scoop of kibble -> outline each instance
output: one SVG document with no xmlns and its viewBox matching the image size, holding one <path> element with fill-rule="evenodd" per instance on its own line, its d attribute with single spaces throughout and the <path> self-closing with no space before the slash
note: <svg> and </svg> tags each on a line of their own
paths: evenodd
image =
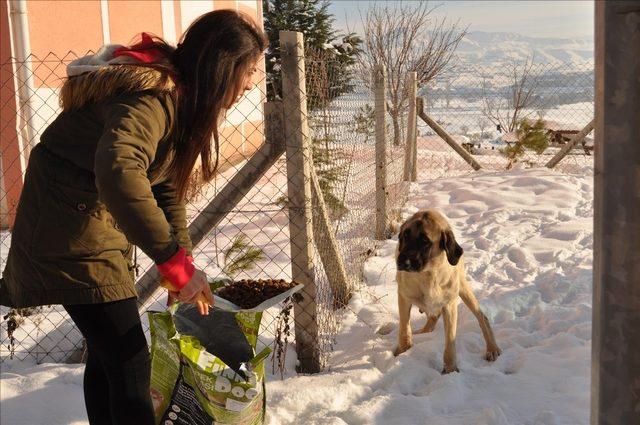
<svg viewBox="0 0 640 425">
<path fill-rule="evenodd" d="M 267 300 L 276 296 L 296 286 L 296 282 L 289 282 L 283 279 L 260 279 L 256 280 L 242 279 L 244 280 L 235 281 L 222 287 L 217 291 L 217 295 L 243 308 L 252 308 Z"/>
</svg>

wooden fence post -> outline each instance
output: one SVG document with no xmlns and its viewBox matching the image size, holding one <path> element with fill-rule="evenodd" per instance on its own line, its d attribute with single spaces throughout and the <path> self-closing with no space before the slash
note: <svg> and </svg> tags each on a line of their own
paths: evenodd
<svg viewBox="0 0 640 425">
<path fill-rule="evenodd" d="M 387 213 L 386 162 L 386 103 L 385 99 L 386 93 L 386 72 L 383 65 L 379 65 L 374 68 L 374 73 L 373 77 L 374 83 L 375 109 L 376 171 L 376 227 L 375 236 L 377 240 L 381 240 L 385 239 L 388 220 Z"/>
<path fill-rule="evenodd" d="M 640 174 L 639 112 L 640 74 L 638 24 L 640 20 L 640 9 L 638 2 L 618 1 L 595 2 L 595 109 L 594 178 L 593 305 L 592 322 L 591 425 L 637 424 L 640 413 Z"/>
<path fill-rule="evenodd" d="M 318 252 L 330 285 L 332 291 L 334 308 L 340 308 L 345 306 L 351 297 L 353 287 L 348 277 L 342 256 L 338 248 L 338 244 L 331 225 L 328 213 L 318 178 L 313 167 L 311 167 L 311 185 L 313 201 L 313 233 Z"/>
<path fill-rule="evenodd" d="M 407 76 L 407 80 L 409 103 L 408 118 L 407 127 L 408 125 L 407 137 L 405 145 L 405 155 L 403 181 L 416 181 L 415 173 L 416 163 L 415 165 L 417 142 L 417 130 L 416 115 L 417 111 L 416 107 L 417 85 L 417 72 L 409 72 Z"/>
<path fill-rule="evenodd" d="M 412 150 L 412 166 L 410 180 L 412 182 L 417 182 L 417 161 L 418 163 L 417 154 L 417 145 L 418 129 L 417 127 L 418 99 L 416 94 L 416 101 L 414 109 L 415 111 L 415 118 L 414 134 Z"/>
<path fill-rule="evenodd" d="M 570 141 L 565 144 L 560 150 L 545 166 L 548 168 L 552 168 L 556 166 L 570 151 L 576 144 L 582 142 L 586 137 L 593 129 L 595 120 L 593 118 L 581 131 L 572 137 Z"/>
<path fill-rule="evenodd" d="M 292 275 L 293 280 L 305 285 L 302 298 L 294 302 L 296 348 L 298 360 L 297 371 L 304 373 L 318 373 L 321 367 L 318 333 L 315 276 L 313 262 L 313 247 L 311 172 L 312 163 L 308 122 L 305 76 L 304 49 L 303 33 L 290 31 L 279 31 L 282 64 L 282 86 L 285 122 L 284 130 L 286 143 L 291 261 Z"/>
</svg>

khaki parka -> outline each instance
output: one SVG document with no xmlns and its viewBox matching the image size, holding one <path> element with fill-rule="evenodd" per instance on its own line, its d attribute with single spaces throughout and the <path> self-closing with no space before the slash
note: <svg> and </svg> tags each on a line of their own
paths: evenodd
<svg viewBox="0 0 640 425">
<path fill-rule="evenodd" d="M 164 263 L 182 246 L 190 253 L 192 248 L 187 228 L 184 202 L 178 200 L 175 188 L 166 171 L 171 152 L 169 138 L 173 127 L 175 111 L 172 83 L 157 70 L 137 66 L 115 65 L 70 78 L 62 89 L 63 112 L 48 126 L 31 152 L 11 238 L 11 243 L 0 285 L 0 304 L 13 307 L 22 307 L 49 304 L 80 304 L 109 302 L 136 296 L 132 258 L 132 244 L 137 246 L 155 263 Z"/>
</svg>

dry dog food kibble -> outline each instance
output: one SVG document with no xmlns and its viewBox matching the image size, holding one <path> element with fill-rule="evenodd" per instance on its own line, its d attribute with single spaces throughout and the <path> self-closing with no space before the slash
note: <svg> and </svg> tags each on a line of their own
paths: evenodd
<svg viewBox="0 0 640 425">
<path fill-rule="evenodd" d="M 250 309 L 255 307 L 264 301 L 274 297 L 296 286 L 296 282 L 288 282 L 282 279 L 270 279 L 248 280 L 245 279 L 233 282 L 219 289 L 215 294 L 233 303 L 242 308 Z"/>
</svg>

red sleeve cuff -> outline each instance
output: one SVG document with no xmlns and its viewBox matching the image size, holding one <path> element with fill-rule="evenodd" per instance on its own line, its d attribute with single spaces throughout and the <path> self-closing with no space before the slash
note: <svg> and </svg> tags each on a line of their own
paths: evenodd
<svg viewBox="0 0 640 425">
<path fill-rule="evenodd" d="M 192 257 L 186 255 L 186 250 L 181 247 L 169 260 L 161 264 L 157 264 L 157 267 L 161 274 L 167 279 L 176 287 L 180 289 L 184 287 L 189 282 L 195 271 Z"/>
</svg>

